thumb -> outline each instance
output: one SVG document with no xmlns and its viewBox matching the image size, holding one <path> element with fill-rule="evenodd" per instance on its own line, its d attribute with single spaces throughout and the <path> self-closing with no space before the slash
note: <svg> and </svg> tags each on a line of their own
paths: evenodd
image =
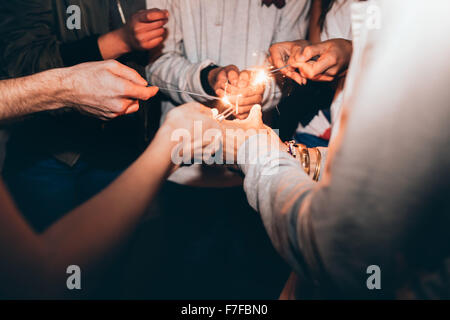
<svg viewBox="0 0 450 320">
<path fill-rule="evenodd" d="M 317 45 L 312 45 L 305 48 L 300 56 L 296 62 L 299 64 L 304 63 L 312 59 L 313 58 L 322 54 L 324 49 L 323 48 L 320 43 Z"/>
<path fill-rule="evenodd" d="M 262 120 L 262 109 L 261 105 L 257 104 L 255 104 L 250 111 L 249 115 L 247 119 L 248 120 L 252 122 L 261 122 Z"/>
</svg>

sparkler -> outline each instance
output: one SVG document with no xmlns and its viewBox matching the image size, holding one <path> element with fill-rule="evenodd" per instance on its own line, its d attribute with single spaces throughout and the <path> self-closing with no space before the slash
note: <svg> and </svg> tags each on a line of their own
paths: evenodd
<svg viewBox="0 0 450 320">
<path fill-rule="evenodd" d="M 239 100 L 242 96 L 241 94 L 237 95 L 236 100 L 235 106 L 233 106 L 229 99 L 227 92 L 229 82 L 227 81 L 225 84 L 225 92 L 223 97 L 221 98 L 205 94 L 201 94 L 188 91 L 164 87 L 160 87 L 159 89 L 164 91 L 168 91 L 189 94 L 187 95 L 202 97 L 212 100 L 216 100 L 221 101 L 224 105 L 229 107 L 219 114 L 213 113 L 214 118 L 219 121 L 223 121 L 224 120 L 234 113 L 239 115 Z M 264 68 L 257 68 L 253 70 L 255 72 L 252 83 L 253 86 L 257 86 L 266 83 L 271 77 L 271 75 L 285 68 L 290 67 L 287 64 L 286 66 L 270 71 Z"/>
<path fill-rule="evenodd" d="M 239 114 L 239 98 L 243 97 L 242 96 L 240 93 L 237 97 L 236 104 L 236 114 Z"/>
<path fill-rule="evenodd" d="M 160 90 L 176 92 L 181 93 L 185 93 L 189 95 L 204 97 L 204 98 L 216 100 L 222 100 L 220 98 L 204 94 L 200 94 L 191 92 L 185 90 L 181 90 L 169 88 L 159 87 Z"/>
<path fill-rule="evenodd" d="M 268 72 L 264 69 L 260 68 L 262 69 L 257 69 L 255 72 L 254 79 L 252 84 L 256 86 L 260 85 L 267 82 L 269 79 L 270 78 Z"/>
<path fill-rule="evenodd" d="M 292 65 L 288 64 L 284 66 L 270 71 L 271 74 L 278 72 L 282 70 L 291 66 Z"/>
</svg>

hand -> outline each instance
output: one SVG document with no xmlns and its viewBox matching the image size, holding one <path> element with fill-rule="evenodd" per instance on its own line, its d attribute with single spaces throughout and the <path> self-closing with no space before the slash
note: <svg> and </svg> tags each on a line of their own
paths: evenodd
<svg viewBox="0 0 450 320">
<path fill-rule="evenodd" d="M 345 72 L 349 65 L 351 59 L 353 47 L 352 46 L 352 42 L 344 39 L 333 39 L 318 44 L 307 46 L 302 52 L 290 57 L 288 64 L 299 70 L 302 77 L 316 81 L 332 81 Z M 315 57 L 318 57 L 317 61 L 311 60 Z"/>
<path fill-rule="evenodd" d="M 290 63 L 290 58 L 294 57 L 302 53 L 304 48 L 309 45 L 309 42 L 305 40 L 299 40 L 297 41 L 293 41 L 277 43 L 271 46 L 270 50 L 270 60 L 275 69 L 281 68 L 285 66 Z M 307 80 L 298 73 L 294 71 L 296 70 L 291 66 L 280 70 L 281 73 L 297 82 L 298 84 L 302 85 L 306 84 Z"/>
<path fill-rule="evenodd" d="M 72 106 L 81 112 L 89 114 L 104 120 L 112 119 L 120 115 L 133 113 L 139 110 L 139 100 L 147 100 L 154 96 L 158 91 L 158 87 L 147 87 L 147 81 L 142 78 L 136 71 L 121 64 L 114 60 L 109 61 L 97 62 L 81 64 L 67 69 L 60 69 L 62 73 L 61 77 L 61 81 L 63 88 L 60 99 L 67 105 Z"/>
<path fill-rule="evenodd" d="M 122 29 L 122 38 L 127 45 L 130 51 L 135 50 L 149 50 L 155 48 L 163 42 L 166 31 L 164 26 L 168 21 L 169 14 L 167 10 L 153 9 L 142 10 L 133 15 L 131 19 Z"/>
<path fill-rule="evenodd" d="M 265 134 L 270 141 L 269 145 L 273 146 L 274 145 L 281 149 L 284 145 L 280 140 L 277 134 L 269 127 L 264 124 L 262 118 L 261 105 L 254 105 L 252 108 L 247 119 L 243 120 L 235 120 L 231 121 L 227 120 L 221 122 L 223 141 L 224 154 L 225 154 L 227 160 L 232 159 L 236 160 L 238 151 L 244 142 L 252 136 L 260 134 Z"/>
<path fill-rule="evenodd" d="M 178 164 L 185 163 L 189 163 L 192 158 L 199 160 L 204 160 L 208 159 L 220 149 L 222 134 L 220 125 L 213 117 L 211 109 L 195 102 L 192 102 L 172 109 L 167 115 L 162 127 L 162 131 L 170 132 L 171 137 L 171 141 L 176 147 L 172 153 L 172 161 Z"/>
<path fill-rule="evenodd" d="M 208 81 L 211 87 L 216 93 L 220 89 L 224 89 L 227 82 L 231 84 L 236 86 L 239 80 L 239 76 L 240 72 L 238 68 L 234 65 L 227 65 L 229 66 L 215 68 L 209 72 L 208 77 Z"/>
<path fill-rule="evenodd" d="M 246 119 L 248 116 L 250 111 L 255 104 L 262 104 L 265 87 L 265 82 L 255 83 L 255 76 L 258 71 L 242 71 L 239 75 L 239 77 L 235 85 L 230 83 L 227 87 L 227 89 L 225 93 L 225 88 L 218 89 L 216 93 L 220 97 L 224 97 L 226 93 L 229 103 L 225 108 L 238 105 L 238 113 L 233 115 L 238 119 Z"/>
</svg>

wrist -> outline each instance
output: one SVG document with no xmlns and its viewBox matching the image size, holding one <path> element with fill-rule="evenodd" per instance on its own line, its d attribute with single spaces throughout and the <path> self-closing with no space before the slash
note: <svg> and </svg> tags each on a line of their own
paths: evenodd
<svg viewBox="0 0 450 320">
<path fill-rule="evenodd" d="M 172 134 L 174 129 L 168 124 L 163 124 L 158 131 L 155 136 L 152 142 L 146 150 L 144 154 L 147 158 L 148 156 L 150 161 L 155 161 L 156 156 L 160 162 L 166 164 L 168 172 L 172 170 L 177 166 L 172 160 L 172 153 L 175 151 L 179 141 L 172 139 Z"/>
<path fill-rule="evenodd" d="M 71 97 L 74 97 L 74 81 L 72 77 L 72 67 L 66 68 L 54 69 L 47 71 L 42 75 L 46 77 L 45 83 L 49 84 L 48 92 L 53 92 L 49 97 L 48 109 L 54 110 L 64 106 L 71 106 L 74 104 Z"/>
<path fill-rule="evenodd" d="M 99 49 L 102 56 L 104 60 L 115 59 L 119 57 L 132 51 L 132 48 L 126 32 L 125 27 L 121 28 L 103 35 L 99 37 L 98 42 Z"/>
<path fill-rule="evenodd" d="M 215 97 L 216 94 L 214 88 L 217 76 L 217 74 L 219 71 L 219 67 L 215 65 L 213 65 L 203 69 L 204 81 L 204 83 L 202 82 L 205 92 L 207 92 L 208 87 L 211 92 L 212 92 Z"/>
<path fill-rule="evenodd" d="M 213 77 L 212 76 L 210 77 L 211 74 L 214 75 L 214 70 L 220 68 L 216 65 L 210 65 L 202 70 L 200 74 L 201 86 L 202 84 L 203 89 L 207 94 L 212 96 L 216 96 L 215 90 L 214 90 L 212 82 Z"/>
</svg>

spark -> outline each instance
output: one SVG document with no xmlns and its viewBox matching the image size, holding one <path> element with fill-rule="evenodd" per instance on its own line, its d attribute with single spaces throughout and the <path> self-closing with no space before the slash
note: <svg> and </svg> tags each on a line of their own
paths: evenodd
<svg viewBox="0 0 450 320">
<path fill-rule="evenodd" d="M 254 86 L 260 85 L 267 82 L 269 79 L 270 78 L 267 71 L 264 69 L 258 69 L 255 73 L 253 83 Z"/>
<path fill-rule="evenodd" d="M 231 105 L 231 103 L 227 95 L 225 95 L 221 100 L 224 105 Z"/>
</svg>

